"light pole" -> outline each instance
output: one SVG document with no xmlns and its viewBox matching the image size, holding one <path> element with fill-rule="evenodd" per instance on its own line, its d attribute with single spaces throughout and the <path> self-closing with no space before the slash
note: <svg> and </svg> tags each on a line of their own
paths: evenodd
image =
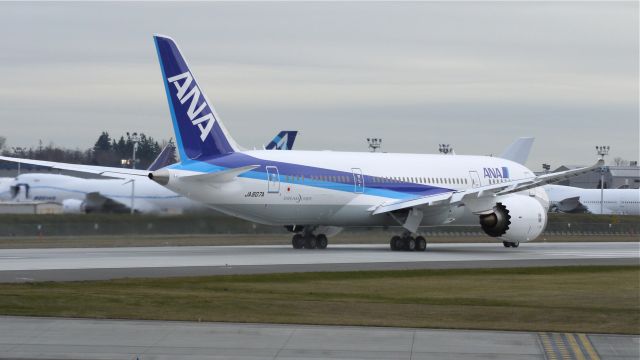
<svg viewBox="0 0 640 360">
<path fill-rule="evenodd" d="M 132 169 L 135 169 L 136 167 L 136 154 L 138 147 L 138 145 L 140 140 L 140 136 L 135 132 L 134 132 L 131 137 L 131 141 L 133 142 L 133 151 L 132 160 L 133 164 L 132 165 Z"/>
<path fill-rule="evenodd" d="M 18 157 L 20 157 L 25 158 L 24 153 L 26 149 L 25 147 L 12 147 L 12 149 L 13 153 L 18 155 Z M 21 163 L 19 162 L 17 162 L 18 171 L 18 175 L 22 174 L 21 173 Z"/>
<path fill-rule="evenodd" d="M 440 153 L 445 155 L 449 154 L 453 154 L 454 150 L 453 147 L 450 146 L 450 144 L 439 144 L 439 151 Z"/>
<path fill-rule="evenodd" d="M 603 214 L 603 207 L 604 175 L 605 170 L 604 161 L 604 157 L 609 154 L 610 146 L 598 146 L 596 145 L 597 154 L 601 157 L 603 164 L 600 169 L 600 177 L 601 199 L 601 209 L 600 214 Z"/>
<path fill-rule="evenodd" d="M 130 209 L 130 213 L 133 214 L 134 214 L 135 196 L 135 179 L 131 179 L 129 180 L 122 185 L 125 185 L 131 182 L 131 190 Z"/>
<path fill-rule="evenodd" d="M 368 146 L 370 150 L 370 152 L 375 152 L 381 147 L 382 139 L 380 138 L 367 138 Z"/>
</svg>

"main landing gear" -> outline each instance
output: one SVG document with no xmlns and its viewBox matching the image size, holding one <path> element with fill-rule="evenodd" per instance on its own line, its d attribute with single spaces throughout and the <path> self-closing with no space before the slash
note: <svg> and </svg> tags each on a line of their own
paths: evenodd
<svg viewBox="0 0 640 360">
<path fill-rule="evenodd" d="M 519 242 L 512 242 L 504 241 L 503 244 L 503 246 L 508 248 L 509 247 L 517 248 L 519 246 Z"/>
<path fill-rule="evenodd" d="M 423 236 L 412 237 L 411 234 L 405 234 L 401 236 L 393 236 L 390 241 L 390 247 L 392 251 L 425 251 L 427 244 L 426 240 Z"/>
<path fill-rule="evenodd" d="M 310 249 L 326 249 L 328 243 L 328 239 L 326 235 L 322 234 L 315 235 L 311 234 L 295 234 L 292 238 L 292 245 L 294 249 L 303 249 L 301 248 Z"/>
</svg>

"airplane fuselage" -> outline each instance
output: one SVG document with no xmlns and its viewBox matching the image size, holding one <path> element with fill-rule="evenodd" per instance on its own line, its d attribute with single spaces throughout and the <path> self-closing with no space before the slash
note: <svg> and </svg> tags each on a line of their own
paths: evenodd
<svg viewBox="0 0 640 360">
<path fill-rule="evenodd" d="M 517 163 L 499 158 L 480 156 L 339 152 L 329 151 L 292 151 L 280 152 L 257 150 L 238 152 L 197 161 L 186 161 L 171 166 L 172 176 L 167 186 L 174 191 L 193 199 L 197 199 L 222 212 L 256 222 L 274 225 L 320 224 L 334 226 L 397 225 L 393 218 L 385 214 L 372 215 L 372 209 L 381 204 L 462 190 L 470 188 L 531 178 L 533 174 L 529 169 Z M 179 180 L 183 176 L 220 171 L 257 164 L 255 169 L 242 174 L 230 181 L 206 183 L 209 186 L 196 186 Z M 454 208 L 449 211 L 443 211 L 442 207 L 434 206 L 427 210 L 421 225 L 437 225 L 449 222 L 462 215 L 462 209 Z M 531 192 L 544 206 L 548 205 L 543 192 Z M 472 217 L 471 222 L 478 224 L 477 217 Z"/>
</svg>

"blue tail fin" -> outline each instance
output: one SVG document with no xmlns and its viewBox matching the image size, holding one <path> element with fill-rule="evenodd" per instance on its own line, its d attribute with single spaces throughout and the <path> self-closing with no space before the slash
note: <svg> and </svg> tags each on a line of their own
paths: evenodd
<svg viewBox="0 0 640 360">
<path fill-rule="evenodd" d="M 265 150 L 292 150 L 294 142 L 297 135 L 298 131 L 281 131 L 276 135 L 270 143 L 265 146 Z"/>
<path fill-rule="evenodd" d="M 194 160 L 238 151 L 239 147 L 229 135 L 210 102 L 200 88 L 188 66 L 177 45 L 171 38 L 160 35 L 154 35 L 155 42 L 172 119 L 179 152 L 182 161 L 189 159 Z"/>
</svg>

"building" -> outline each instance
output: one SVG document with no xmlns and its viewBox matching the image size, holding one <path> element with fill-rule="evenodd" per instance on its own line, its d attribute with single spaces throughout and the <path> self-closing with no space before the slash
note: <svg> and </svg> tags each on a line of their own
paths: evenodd
<svg viewBox="0 0 640 360">
<path fill-rule="evenodd" d="M 0 202 L 0 214 L 63 214 L 63 206 L 60 204 L 52 202 Z"/>
<path fill-rule="evenodd" d="M 640 188 L 640 167 L 636 165 L 624 166 L 614 166 L 605 166 L 604 181 L 604 188 Z M 600 188 L 600 181 L 601 175 L 599 171 L 594 171 L 589 173 L 574 177 L 564 181 L 555 184 L 588 189 Z M 562 165 L 552 172 L 559 172 L 584 167 L 586 165 Z"/>
</svg>

